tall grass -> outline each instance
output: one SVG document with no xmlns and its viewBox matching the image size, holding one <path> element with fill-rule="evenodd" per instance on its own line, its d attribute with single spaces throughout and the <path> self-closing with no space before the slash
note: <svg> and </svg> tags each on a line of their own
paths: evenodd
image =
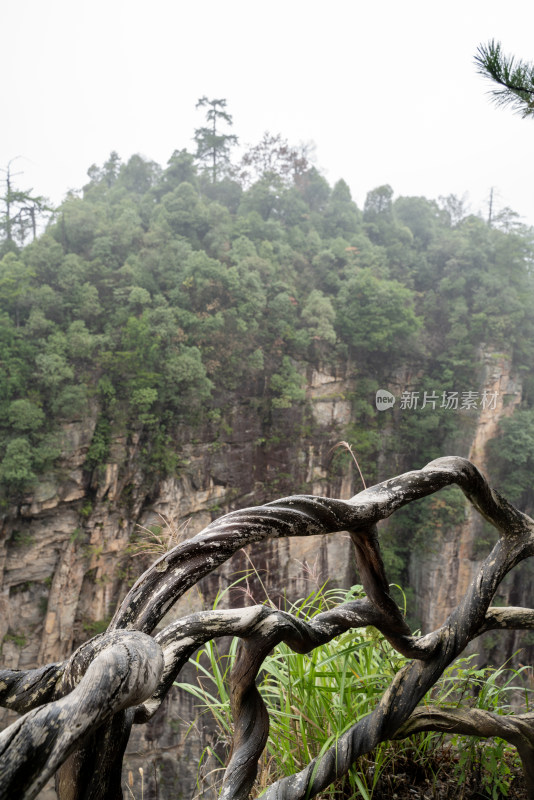
<svg viewBox="0 0 534 800">
<path fill-rule="evenodd" d="M 373 627 L 349 631 L 307 654 L 298 654 L 282 643 L 265 660 L 257 683 L 270 715 L 270 735 L 260 765 L 256 788 L 257 793 L 276 780 L 300 770 L 331 746 L 341 734 L 374 709 L 396 673 L 406 662 Z M 385 792 L 393 777 L 406 776 L 406 770 L 435 784 L 444 769 L 461 782 L 470 771 L 477 770 L 480 786 L 492 800 L 507 795 L 517 751 L 502 740 L 477 740 L 473 737 L 447 737 L 434 733 L 419 733 L 406 740 L 380 743 L 373 752 L 362 757 L 350 773 L 320 795 L 325 800 L 342 797 L 371 799 L 378 788 Z M 477 668 L 474 655 L 449 667 L 423 702 L 441 705 L 474 706 L 501 713 L 509 713 L 512 693 L 522 691 L 528 709 L 528 691 L 514 683 L 520 671 L 507 668 Z M 234 638 L 228 652 L 222 653 L 215 642 L 208 642 L 192 661 L 197 669 L 197 685 L 177 684 L 198 698 L 201 711 L 211 714 L 217 725 L 219 742 L 229 746 L 233 729 L 227 687 L 227 677 L 233 662 L 237 642 Z M 321 588 L 284 610 L 309 619 L 332 607 L 364 596 L 360 586 L 353 586 L 349 591 Z M 209 747 L 204 754 L 214 756 L 216 751 Z M 218 755 L 222 771 L 223 759 Z"/>
<path fill-rule="evenodd" d="M 425 700 L 436 705 L 476 708 L 499 714 L 509 714 L 520 705 L 521 711 L 528 712 L 532 706 L 532 690 L 521 678 L 521 673 L 528 669 L 525 665 L 517 669 L 507 666 L 508 662 L 500 667 L 478 667 L 476 663 L 478 655 L 474 654 L 458 660 L 447 669 L 434 688 L 430 691 Z M 449 741 L 450 750 L 454 754 L 453 773 L 460 786 L 469 778 L 480 787 L 481 794 L 492 800 L 508 796 L 513 774 L 522 771 L 517 749 L 499 737 L 488 739 L 472 736 L 453 735 Z"/>
</svg>

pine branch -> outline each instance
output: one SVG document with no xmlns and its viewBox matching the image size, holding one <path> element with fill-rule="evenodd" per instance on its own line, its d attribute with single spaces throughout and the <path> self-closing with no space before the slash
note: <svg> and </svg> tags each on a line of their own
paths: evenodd
<svg viewBox="0 0 534 800">
<path fill-rule="evenodd" d="M 479 46 L 474 60 L 479 74 L 503 87 L 502 89 L 495 89 L 490 92 L 495 103 L 500 106 L 511 106 L 513 110 L 525 117 L 534 115 L 534 63 L 516 60 L 514 56 L 505 56 L 502 51 L 501 43 L 492 40 L 487 44 Z"/>
</svg>

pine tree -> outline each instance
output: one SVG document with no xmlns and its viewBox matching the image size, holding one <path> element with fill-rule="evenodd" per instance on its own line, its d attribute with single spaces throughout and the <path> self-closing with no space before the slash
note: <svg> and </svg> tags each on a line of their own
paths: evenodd
<svg viewBox="0 0 534 800">
<path fill-rule="evenodd" d="M 208 107 L 206 118 L 209 125 L 195 130 L 194 138 L 197 145 L 196 159 L 209 164 L 212 183 L 216 182 L 225 166 L 229 161 L 230 148 L 239 141 L 236 135 L 221 133 L 220 127 L 222 122 L 230 126 L 233 124 L 232 116 L 225 111 L 227 99 L 209 99 L 205 96 L 198 100 L 196 107 Z"/>
<path fill-rule="evenodd" d="M 4 191 L 0 196 L 0 203 L 3 208 L 0 212 L 0 256 L 9 251 L 15 251 L 26 243 L 29 235 L 35 240 L 39 218 L 45 213 L 51 211 L 44 197 L 38 196 L 32 196 L 32 190 L 22 191 L 15 188 L 13 178 L 22 173 L 12 173 L 11 164 L 16 159 L 12 159 L 5 169 L 0 169 L 4 174 L 3 182 L 5 187 Z"/>
</svg>

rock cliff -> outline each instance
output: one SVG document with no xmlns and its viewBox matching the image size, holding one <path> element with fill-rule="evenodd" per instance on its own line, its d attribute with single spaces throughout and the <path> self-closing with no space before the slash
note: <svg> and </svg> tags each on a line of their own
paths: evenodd
<svg viewBox="0 0 534 800">
<path fill-rule="evenodd" d="M 59 471 L 41 481 L 34 494 L 4 514 L 0 550 L 2 660 L 6 667 L 16 669 L 64 659 L 79 643 L 105 627 L 116 606 L 133 581 L 157 554 L 157 548 L 196 534 L 213 519 L 234 508 L 254 505 L 288 494 L 305 492 L 348 498 L 362 487 L 350 464 L 334 475 L 329 469 L 331 448 L 343 437 L 352 417 L 350 398 L 356 379 L 346 372 L 308 371 L 306 405 L 275 411 L 276 418 L 263 422 L 250 398 L 245 398 L 225 416 L 225 433 L 215 438 L 208 427 L 194 441 L 184 429 L 180 453 L 183 466 L 174 477 L 156 481 L 141 468 L 139 432 L 115 436 L 107 464 L 90 475 L 83 467 L 96 424 L 96 412 L 89 408 L 87 418 L 63 427 L 63 456 Z M 246 572 L 255 571 L 245 590 L 236 588 L 225 601 L 262 602 L 264 583 L 274 603 L 298 598 L 329 578 L 343 586 L 358 581 L 347 536 L 270 542 L 247 553 L 241 552 L 182 599 L 168 616 L 183 615 L 204 605 Z M 196 714 L 192 697 L 175 689 L 150 725 L 134 728 L 125 763 L 125 777 L 137 798 L 143 780 L 145 800 L 157 796 L 190 798 L 195 794 L 198 761 L 213 732 L 201 719 L 192 733 L 187 731 Z M 474 573 L 481 554 L 477 544 L 486 535 L 480 520 L 470 513 L 462 524 L 441 530 L 440 541 L 412 559 L 411 574 L 419 614 L 425 629 L 436 627 L 457 602 Z M 510 413 L 521 398 L 521 386 L 506 355 L 485 354 L 481 388 L 496 393 L 497 405 L 479 413 L 471 441 L 462 445 L 469 457 L 484 470 L 486 464 L 486 443 L 494 436 L 499 417 Z M 395 391 L 406 388 L 406 375 L 396 382 Z M 48 800 L 56 795 L 50 786 L 41 796 Z M 393 472 L 383 463 L 384 479 Z"/>
<path fill-rule="evenodd" d="M 351 381 L 346 376 L 311 370 L 307 377 L 307 404 L 300 409 L 281 409 L 270 425 L 263 424 L 252 403 L 245 399 L 225 419 L 225 434 L 215 442 L 209 428 L 194 442 L 184 430 L 181 457 L 185 466 L 176 477 L 155 482 L 139 466 L 140 435 L 118 435 L 113 440 L 108 463 L 91 475 L 82 469 L 96 424 L 96 413 L 90 409 L 86 419 L 66 425 L 63 431 L 63 457 L 58 471 L 42 480 L 33 495 L 3 515 L 0 556 L 2 662 L 14 670 L 63 659 L 82 641 L 105 627 L 117 604 L 132 583 L 157 555 L 157 546 L 169 547 L 177 538 L 194 535 L 215 518 L 236 507 L 246 507 L 300 491 L 317 494 L 349 496 L 354 492 L 351 470 L 332 479 L 328 470 L 330 448 L 338 441 L 350 419 L 351 407 L 347 397 Z M 249 554 L 238 553 L 222 570 L 204 580 L 198 591 L 187 593 L 168 616 L 181 615 L 199 608 L 253 567 L 258 576 L 265 579 L 272 600 L 298 598 L 333 575 L 337 585 L 349 585 L 356 580 L 348 539 L 323 537 L 319 540 L 288 540 L 259 547 Z M 194 792 L 197 764 L 209 733 L 185 737 L 194 713 L 191 698 L 175 691 L 151 725 L 135 728 L 124 773 L 139 781 L 138 767 L 145 769 L 145 798 L 150 797 L 156 768 L 162 798 L 172 791 L 189 798 Z M 262 601 L 258 580 L 247 583 L 248 591 Z M 50 787 L 42 798 L 55 796 Z M 4 725 L 11 719 L 4 714 Z"/>
<path fill-rule="evenodd" d="M 411 571 L 412 584 L 415 589 L 423 632 L 433 630 L 441 625 L 449 613 L 458 603 L 476 573 L 481 560 L 489 551 L 490 543 L 496 540 L 496 533 L 468 503 L 465 510 L 465 519 L 460 524 L 440 529 L 439 540 L 435 540 L 422 552 L 412 558 Z M 484 407 L 479 407 L 471 442 L 465 441 L 466 451 L 457 455 L 464 455 L 488 475 L 487 443 L 496 435 L 499 420 L 512 414 L 515 407 L 521 402 L 522 390 L 521 381 L 513 371 L 510 357 L 506 354 L 491 352 L 483 352 L 480 359 L 481 373 L 479 397 L 485 392 L 493 400 Z M 529 605 L 530 601 L 526 598 L 521 604 Z M 428 536 L 430 541 L 433 534 L 430 530 Z"/>
</svg>

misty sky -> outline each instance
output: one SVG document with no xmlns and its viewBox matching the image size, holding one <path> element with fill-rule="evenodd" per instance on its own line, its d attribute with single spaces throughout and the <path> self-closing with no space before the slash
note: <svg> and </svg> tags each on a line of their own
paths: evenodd
<svg viewBox="0 0 534 800">
<path fill-rule="evenodd" d="M 12 166 L 18 186 L 60 202 L 68 190 L 82 188 L 90 164 L 102 164 L 113 149 L 124 159 L 137 152 L 164 165 L 175 149 L 194 149 L 193 131 L 203 123 L 202 112 L 194 110 L 198 97 L 226 98 L 234 121 L 233 131 L 244 145 L 257 143 L 265 131 L 282 134 L 293 144 L 314 141 L 316 163 L 331 183 L 343 176 L 361 208 L 368 190 L 389 182 L 397 195 L 468 195 L 472 211 L 486 214 L 490 187 L 494 187 L 496 207 L 511 206 L 529 224 L 534 224 L 533 160 L 534 120 L 525 120 L 491 104 L 486 93 L 490 86 L 477 74 L 472 60 L 478 45 L 494 37 L 502 42 L 505 51 L 534 61 L 534 3 L 485 0 L 365 0 L 305 0 L 271 0 L 267 3 L 242 0 L 205 0 L 195 3 L 178 0 L 27 0 L 23 3 L 3 3 L 0 11 L 3 123 L 0 138 L 0 168 L 18 156 Z"/>
</svg>

